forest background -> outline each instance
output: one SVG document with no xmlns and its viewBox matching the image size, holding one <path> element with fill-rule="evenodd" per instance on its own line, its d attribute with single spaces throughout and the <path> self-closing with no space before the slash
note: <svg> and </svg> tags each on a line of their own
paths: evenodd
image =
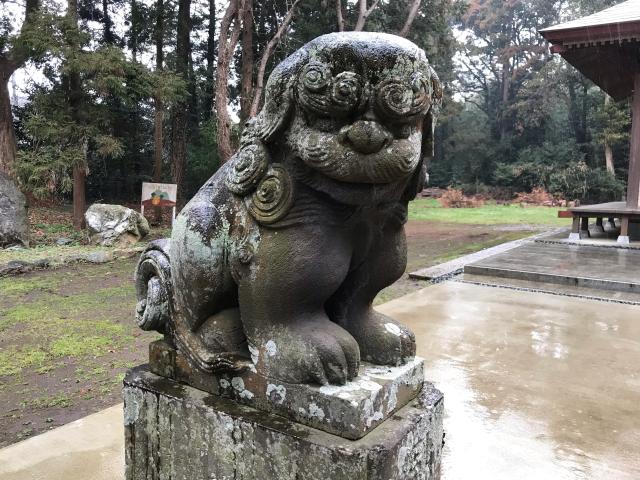
<svg viewBox="0 0 640 480">
<path fill-rule="evenodd" d="M 445 86 L 445 101 L 436 132 L 435 156 L 430 166 L 430 185 L 459 187 L 467 193 L 506 199 L 537 187 L 569 200 L 594 201 L 618 200 L 623 196 L 629 156 L 630 102 L 615 102 L 567 63 L 551 54 L 538 29 L 589 14 L 618 2 L 610 0 L 67 0 L 0 0 L 0 169 L 9 174 L 33 202 L 74 200 L 74 226 L 81 228 L 87 200 L 114 203 L 136 202 L 143 181 L 178 183 L 180 201 L 187 201 L 235 150 L 243 123 L 259 111 L 264 85 L 271 69 L 283 58 L 316 36 L 335 31 L 381 31 L 405 36 L 423 48 Z"/>
</svg>

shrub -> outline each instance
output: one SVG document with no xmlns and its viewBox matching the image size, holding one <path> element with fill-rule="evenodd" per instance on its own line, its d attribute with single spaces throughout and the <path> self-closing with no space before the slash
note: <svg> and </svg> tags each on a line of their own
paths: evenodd
<svg viewBox="0 0 640 480">
<path fill-rule="evenodd" d="M 445 208 L 474 208 L 482 206 L 485 202 L 483 200 L 475 197 L 468 197 L 460 190 L 449 187 L 445 193 L 438 199 L 439 203 Z"/>
<path fill-rule="evenodd" d="M 517 204 L 526 204 L 544 206 L 557 206 L 561 204 L 563 200 L 556 198 L 545 190 L 544 188 L 536 187 L 530 193 L 522 192 L 517 193 L 516 198 L 511 202 Z"/>
<path fill-rule="evenodd" d="M 578 200 L 590 203 L 602 202 L 619 200 L 624 192 L 624 184 L 612 174 L 602 169 L 595 169 L 591 168 L 584 162 L 576 162 L 569 165 L 565 168 L 554 173 L 551 177 L 549 183 L 549 190 L 555 194 L 559 194 L 565 198 L 572 200 Z"/>
</svg>

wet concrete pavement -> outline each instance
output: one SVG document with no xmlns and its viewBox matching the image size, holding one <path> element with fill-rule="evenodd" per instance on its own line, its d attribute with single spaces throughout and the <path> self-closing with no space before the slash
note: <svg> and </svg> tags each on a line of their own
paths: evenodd
<svg viewBox="0 0 640 480">
<path fill-rule="evenodd" d="M 463 272 L 476 275 L 483 275 L 541 282 L 549 282 L 558 284 L 617 291 L 640 293 L 640 278 L 638 274 L 638 265 L 640 265 L 640 250 L 624 248 L 609 248 L 537 242 L 527 242 L 517 248 L 465 265 Z"/>
<path fill-rule="evenodd" d="M 446 439 L 443 476 L 444 480 L 517 479 L 568 479 L 619 480 L 640 478 L 640 309 L 636 306 L 451 282 L 433 286 L 379 307 L 412 327 L 418 339 L 418 354 L 427 359 L 426 375 L 444 392 L 447 417 L 445 421 Z"/>
<path fill-rule="evenodd" d="M 444 392 L 447 412 L 443 480 L 635 480 L 640 478 L 640 335 L 639 306 L 446 281 L 378 307 L 410 326 L 416 334 L 419 354 L 427 359 L 426 376 Z M 123 478 L 123 434 L 121 405 L 0 450 L 0 480 L 118 480 Z"/>
<path fill-rule="evenodd" d="M 122 405 L 117 405 L 5 448 L 0 450 L 0 479 L 5 480 L 120 480 L 124 478 L 124 434 Z"/>
</svg>

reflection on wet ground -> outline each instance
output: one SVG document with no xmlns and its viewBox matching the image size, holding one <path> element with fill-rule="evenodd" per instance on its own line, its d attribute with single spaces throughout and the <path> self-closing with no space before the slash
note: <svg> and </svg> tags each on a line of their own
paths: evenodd
<svg viewBox="0 0 640 480">
<path fill-rule="evenodd" d="M 635 480 L 640 478 L 640 315 L 640 306 L 612 303 L 453 282 L 433 286 L 378 307 L 413 328 L 418 340 L 418 354 L 427 359 L 426 376 L 444 392 L 447 415 L 443 480 L 487 479 L 550 480 L 578 479 Z"/>
</svg>

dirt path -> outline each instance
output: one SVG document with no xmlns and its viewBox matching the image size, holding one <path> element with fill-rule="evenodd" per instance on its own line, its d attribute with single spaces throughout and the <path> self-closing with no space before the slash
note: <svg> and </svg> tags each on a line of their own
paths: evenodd
<svg viewBox="0 0 640 480">
<path fill-rule="evenodd" d="M 121 397 L 121 380 L 126 369 L 147 361 L 147 344 L 158 335 L 140 331 L 133 322 L 135 299 L 132 277 L 136 259 L 126 259 L 103 265 L 79 265 L 0 279 L 0 406 L 0 447 L 66 423 L 119 402 Z M 409 249 L 408 271 L 436 264 L 454 257 L 527 235 L 527 231 L 516 231 L 490 226 L 411 222 L 406 226 Z M 422 287 L 423 283 L 404 278 L 379 294 L 378 304 Z"/>
</svg>

